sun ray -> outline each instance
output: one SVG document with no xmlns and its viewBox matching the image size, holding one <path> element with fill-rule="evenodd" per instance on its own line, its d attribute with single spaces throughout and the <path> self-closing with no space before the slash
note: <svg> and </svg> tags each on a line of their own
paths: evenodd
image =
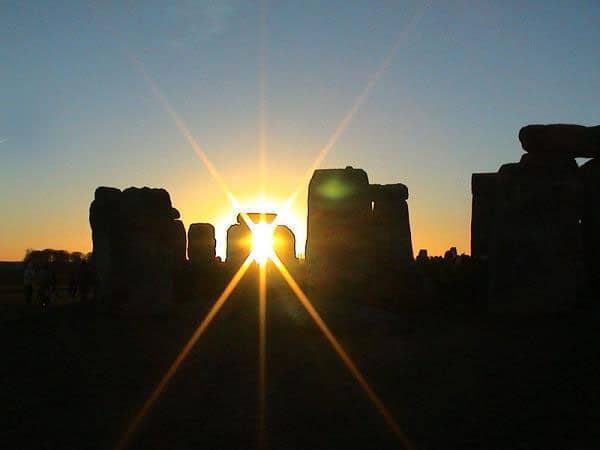
<svg viewBox="0 0 600 450">
<path fill-rule="evenodd" d="M 295 280 L 284 265 L 276 255 L 272 255 L 272 259 L 275 265 L 279 270 L 283 277 L 309 314 L 331 345 L 349 371 L 367 395 L 370 400 L 393 432 L 405 448 L 412 450 L 414 447 L 383 402 L 370 386 L 367 381 L 351 358 L 325 323 Z"/>
<path fill-rule="evenodd" d="M 259 390 L 258 401 L 259 405 L 258 418 L 258 440 L 260 449 L 266 448 L 266 358 L 266 343 L 267 339 L 266 330 L 266 309 L 267 293 L 266 288 L 267 284 L 266 275 L 266 264 L 259 265 Z"/>
<path fill-rule="evenodd" d="M 210 160 L 204 150 L 197 141 L 190 131 L 186 123 L 173 108 L 167 98 L 159 88 L 157 84 L 147 72 L 141 62 L 136 56 L 129 54 L 131 60 L 141 73 L 152 92 L 155 97 L 173 121 L 177 129 L 188 142 L 194 151 L 203 163 L 212 177 L 223 191 L 235 209 L 241 209 L 240 204 L 233 194 L 216 168 Z"/>
<path fill-rule="evenodd" d="M 223 191 L 234 208 L 240 210 L 240 204 L 231 191 L 216 168 L 210 160 L 204 150 L 193 136 L 185 122 L 171 105 L 168 99 L 159 88 L 158 85 L 146 70 L 142 62 L 128 47 L 121 33 L 114 28 L 112 24 L 105 26 L 108 32 L 118 44 L 120 48 L 125 54 L 132 64 L 141 74 L 156 99 L 173 121 L 178 130 L 188 142 L 207 169 L 209 173 Z M 91 4 L 94 10 L 98 11 L 98 5 L 93 0 Z"/>
<path fill-rule="evenodd" d="M 399 48 L 413 31 L 424 14 L 425 10 L 428 5 L 428 0 L 420 3 L 415 12 L 407 24 L 398 35 L 393 46 L 388 51 L 382 62 L 375 72 L 371 75 L 366 84 L 360 93 L 355 99 L 351 107 L 346 113 L 324 145 L 319 151 L 315 160 L 304 173 L 298 185 L 283 204 L 280 212 L 288 211 L 292 206 L 300 192 L 307 184 L 314 171 L 320 166 L 322 162 L 334 146 L 341 135 L 349 125 L 354 117 L 368 98 L 376 85 L 382 76 L 387 70 L 391 64 Z"/>
<path fill-rule="evenodd" d="M 267 168 L 267 124 L 266 101 L 266 86 L 267 82 L 266 78 L 267 54 L 267 42 L 268 37 L 267 30 L 267 0 L 261 0 L 259 6 L 260 9 L 259 14 L 259 72 L 258 76 L 259 80 L 259 163 L 260 191 L 263 196 L 266 192 Z"/>
<path fill-rule="evenodd" d="M 132 421 L 119 442 L 115 448 L 118 450 L 125 449 L 133 435 L 146 415 L 148 414 L 168 383 L 174 375 L 182 362 L 184 361 L 190 351 L 205 331 L 209 325 L 231 294 L 247 270 L 252 262 L 249 256 L 240 267 L 197 328 L 169 368 L 154 390 L 134 417 Z"/>
</svg>

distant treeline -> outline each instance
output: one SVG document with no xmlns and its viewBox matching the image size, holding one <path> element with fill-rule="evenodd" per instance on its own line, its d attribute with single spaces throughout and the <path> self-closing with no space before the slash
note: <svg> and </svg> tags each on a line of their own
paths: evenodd
<svg viewBox="0 0 600 450">
<path fill-rule="evenodd" d="M 73 263 L 79 263 L 83 260 L 89 260 L 91 256 L 91 253 L 85 254 L 81 252 L 71 252 L 64 250 L 47 249 L 41 250 L 27 249 L 23 262 L 24 265 L 30 262 L 37 264 L 47 264 L 55 266 L 66 265 Z"/>
<path fill-rule="evenodd" d="M 74 269 L 78 267 L 81 261 L 90 259 L 92 253 L 70 252 L 65 250 L 47 249 L 40 250 L 28 249 L 24 257 L 22 262 L 0 262 L 0 285 L 7 286 L 22 285 L 23 281 L 23 270 L 26 265 L 30 263 L 37 267 L 48 265 L 55 275 L 59 285 L 67 283 L 70 276 Z"/>
</svg>

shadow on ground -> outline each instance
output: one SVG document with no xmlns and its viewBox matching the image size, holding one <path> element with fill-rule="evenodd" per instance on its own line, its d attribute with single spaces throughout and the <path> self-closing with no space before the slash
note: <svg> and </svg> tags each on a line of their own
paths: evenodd
<svg viewBox="0 0 600 450">
<path fill-rule="evenodd" d="M 565 316 L 511 318 L 480 313 L 432 312 L 391 313 L 363 305 L 351 305 L 342 300 L 316 305 L 418 449 L 476 448 L 485 449 L 592 448 L 599 442 L 592 418 L 598 411 L 597 310 L 577 311 Z M 122 319 L 94 314 L 84 305 L 73 305 L 2 324 L 0 338 L 3 360 L 0 379 L 3 415 L 0 427 L 0 439 L 14 448 L 85 448 L 112 449 L 129 422 L 171 362 L 211 303 L 207 300 L 179 305 L 171 316 Z M 273 449 L 363 448 L 368 449 L 399 448 L 390 431 L 291 293 L 278 284 L 269 289 L 268 312 L 268 350 L 267 445 Z M 132 442 L 132 449 L 253 448 L 257 446 L 258 325 L 255 286 L 248 282 L 234 294 L 177 373 Z"/>
</svg>

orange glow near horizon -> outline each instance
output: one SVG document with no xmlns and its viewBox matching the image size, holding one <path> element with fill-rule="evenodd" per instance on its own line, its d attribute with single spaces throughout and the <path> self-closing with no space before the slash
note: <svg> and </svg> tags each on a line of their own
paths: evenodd
<svg viewBox="0 0 600 450">
<path fill-rule="evenodd" d="M 248 199 L 238 199 L 242 206 L 240 209 L 230 209 L 217 213 L 218 217 L 214 223 L 217 243 L 216 246 L 216 254 L 224 260 L 226 253 L 226 241 L 227 231 L 230 226 L 236 222 L 237 214 L 242 211 L 272 212 L 277 213 L 276 225 L 287 225 L 294 233 L 296 240 L 296 255 L 303 254 L 306 237 L 306 224 L 305 211 L 301 211 L 291 208 L 283 211 L 281 206 L 284 199 L 275 196 L 271 197 L 267 197 L 263 195 L 257 195 L 256 197 Z"/>
<path fill-rule="evenodd" d="M 272 224 L 268 224 L 264 222 L 259 222 L 258 224 L 254 224 L 251 228 L 252 234 L 252 250 L 251 257 L 261 266 L 265 265 L 274 252 L 274 243 L 273 232 L 274 228 Z"/>
</svg>

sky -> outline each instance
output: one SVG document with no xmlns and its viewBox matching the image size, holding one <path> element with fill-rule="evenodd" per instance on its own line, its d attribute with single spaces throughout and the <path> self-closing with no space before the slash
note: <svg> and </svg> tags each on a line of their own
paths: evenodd
<svg viewBox="0 0 600 450">
<path fill-rule="evenodd" d="M 473 172 L 495 171 L 504 163 L 518 161 L 522 153 L 517 137 L 519 128 L 528 123 L 600 124 L 600 1 L 336 1 L 214 0 L 65 2 L 0 1 L 0 260 L 21 260 L 28 247 L 91 251 L 88 209 L 97 185 L 166 187 L 185 224 L 208 221 L 217 225 L 218 253 L 224 254 L 224 232 L 237 213 L 165 107 L 165 101 L 194 138 L 243 208 L 276 207 L 300 186 L 299 195 L 284 220 L 297 234 L 299 251 L 304 248 L 308 171 L 324 146 L 332 143 L 319 168 L 354 167 L 366 169 L 371 183 L 405 183 L 408 187 L 413 247 L 438 255 L 451 246 L 469 253 L 471 205 L 470 178 Z"/>
</svg>

